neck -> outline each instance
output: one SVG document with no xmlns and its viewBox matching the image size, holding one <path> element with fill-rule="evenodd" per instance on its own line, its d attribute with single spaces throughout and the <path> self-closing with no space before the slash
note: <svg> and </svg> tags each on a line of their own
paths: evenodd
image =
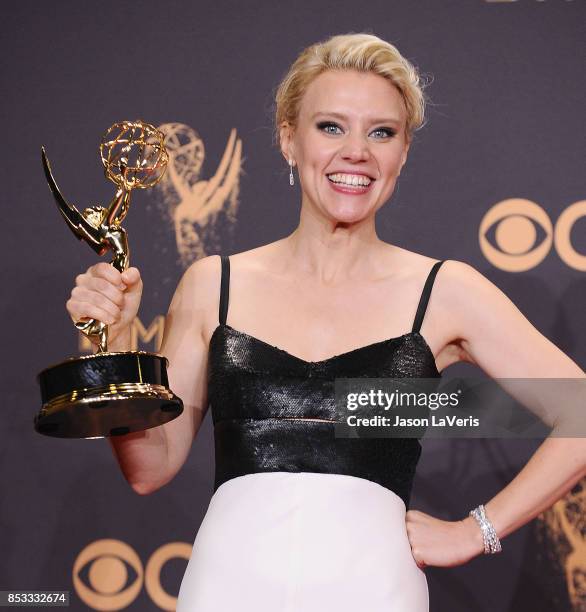
<svg viewBox="0 0 586 612">
<path fill-rule="evenodd" d="M 382 259 L 382 252 L 387 246 L 378 238 L 373 223 L 355 224 L 324 222 L 304 222 L 303 217 L 297 229 L 283 240 L 289 267 L 294 271 L 306 277 L 311 277 L 317 282 L 324 285 L 338 285 L 356 278 L 363 280 L 376 270 Z"/>
</svg>

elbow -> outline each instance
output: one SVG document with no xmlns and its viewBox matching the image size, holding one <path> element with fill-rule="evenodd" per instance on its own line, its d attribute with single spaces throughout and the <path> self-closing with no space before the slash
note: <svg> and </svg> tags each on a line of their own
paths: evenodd
<svg viewBox="0 0 586 612">
<path fill-rule="evenodd" d="M 174 478 L 176 471 L 171 472 L 167 470 L 164 472 L 152 473 L 150 478 L 139 479 L 136 474 L 134 478 L 125 478 L 135 493 L 142 496 L 151 494 L 157 491 L 170 482 Z"/>
<path fill-rule="evenodd" d="M 138 482 L 134 483 L 129 483 L 134 492 L 141 496 L 149 495 L 153 493 L 158 490 L 161 486 L 151 483 L 147 483 Z"/>
</svg>

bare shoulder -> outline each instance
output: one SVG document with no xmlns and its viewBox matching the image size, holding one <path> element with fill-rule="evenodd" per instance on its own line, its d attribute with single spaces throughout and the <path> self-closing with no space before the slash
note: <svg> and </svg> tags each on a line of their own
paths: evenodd
<svg viewBox="0 0 586 612">
<path fill-rule="evenodd" d="M 207 343 L 219 321 L 219 306 L 221 283 L 221 255 L 214 254 L 199 259 L 192 263 L 184 272 L 178 284 L 174 299 L 177 303 L 179 301 L 191 312 L 193 321 L 197 321 L 200 332 Z M 240 278 L 242 272 L 262 269 L 266 259 L 266 252 L 270 251 L 271 245 L 266 245 L 229 256 L 231 274 L 230 286 Z"/>
<path fill-rule="evenodd" d="M 442 282 L 438 284 L 438 291 L 442 304 L 451 314 L 447 324 L 451 338 L 450 345 L 460 361 L 466 361 L 477 365 L 493 378 L 522 377 L 547 377 L 553 375 L 572 377 L 581 374 L 579 367 L 549 339 L 534 326 L 509 296 L 483 274 L 469 264 L 460 261 L 448 260 L 442 266 Z"/>
<path fill-rule="evenodd" d="M 463 361 L 475 363 L 471 353 L 467 351 L 468 330 L 483 317 L 480 313 L 475 323 L 462 317 L 474 309 L 478 310 L 478 302 L 485 304 L 493 304 L 499 289 L 472 266 L 462 261 L 450 259 L 441 260 L 403 249 L 396 250 L 395 262 L 404 269 L 407 280 L 406 286 L 411 288 L 410 292 L 414 297 L 421 294 L 425 283 L 435 264 L 442 262 L 436 272 L 429 296 L 429 300 L 420 331 L 434 352 L 437 366 L 440 371 L 455 363 Z"/>
<path fill-rule="evenodd" d="M 451 259 L 446 259 L 443 263 L 441 267 L 442 278 L 444 287 L 449 287 L 450 290 L 455 291 L 466 289 L 485 290 L 499 290 L 495 285 L 473 266 L 463 261 Z"/>
<path fill-rule="evenodd" d="M 283 239 L 276 241 L 237 253 L 230 255 L 230 260 L 231 266 L 240 271 L 261 271 L 270 269 L 271 265 L 275 259 L 281 256 L 281 247 L 283 243 Z"/>
<path fill-rule="evenodd" d="M 511 315 L 513 313 L 522 316 L 510 298 L 495 284 L 473 266 L 465 262 L 451 259 L 444 261 L 438 274 L 438 281 L 436 290 L 441 303 L 451 312 L 455 330 L 457 330 L 456 337 L 464 339 L 471 333 L 470 325 L 489 324 L 493 318 L 492 313 L 502 314 L 503 310 Z M 501 317 L 496 316 L 499 325 L 506 324 Z M 514 323 L 510 320 L 509 325 Z"/>
<path fill-rule="evenodd" d="M 462 261 L 451 259 L 445 259 L 437 272 L 433 288 L 434 296 L 441 305 L 454 313 L 454 308 L 458 309 L 462 300 L 472 292 L 475 294 L 480 291 L 490 292 L 491 285 L 496 290 L 495 286 L 470 264 Z"/>
<path fill-rule="evenodd" d="M 208 331 L 214 320 L 214 311 L 216 314 L 215 318 L 217 324 L 217 310 L 219 299 L 221 276 L 221 258 L 217 255 L 211 255 L 199 259 L 192 263 L 184 272 L 179 282 L 173 299 L 178 308 L 189 313 L 189 320 L 197 324 L 198 331 L 205 339 L 209 336 Z"/>
<path fill-rule="evenodd" d="M 185 271 L 184 276 L 186 286 L 197 286 L 201 292 L 206 291 L 213 293 L 216 288 L 219 289 L 221 278 L 221 257 L 218 255 L 211 255 L 202 258 L 191 264 Z M 269 261 L 272 254 L 275 253 L 278 242 L 275 242 L 237 253 L 229 255 L 230 264 L 230 268 L 243 269 L 261 268 Z"/>
<path fill-rule="evenodd" d="M 180 282 L 184 289 L 195 289 L 196 287 L 202 292 L 207 289 L 210 289 L 212 284 L 218 281 L 218 274 L 220 270 L 221 260 L 219 255 L 210 255 L 197 260 L 186 269 Z"/>
<path fill-rule="evenodd" d="M 500 289 L 469 263 L 453 259 L 445 259 L 437 272 L 432 294 L 432 307 L 429 316 L 433 321 L 433 328 L 440 330 L 442 350 L 438 358 L 442 369 L 454 363 L 462 362 L 476 363 L 470 346 L 471 334 L 475 328 L 482 328 L 487 322 L 488 313 L 502 305 L 503 300 L 510 302 Z"/>
<path fill-rule="evenodd" d="M 429 272 L 433 265 L 441 260 L 389 243 L 382 243 L 382 255 L 381 259 L 385 262 L 384 265 L 389 269 L 394 270 L 400 275 L 402 279 L 417 282 Z"/>
</svg>

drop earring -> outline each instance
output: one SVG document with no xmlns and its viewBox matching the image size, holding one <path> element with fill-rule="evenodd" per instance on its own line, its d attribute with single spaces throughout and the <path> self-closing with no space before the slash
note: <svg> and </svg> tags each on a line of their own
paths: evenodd
<svg viewBox="0 0 586 612">
<path fill-rule="evenodd" d="M 293 165 L 292 159 L 290 157 L 289 161 L 290 169 L 289 182 L 292 187 L 294 184 Z"/>
</svg>

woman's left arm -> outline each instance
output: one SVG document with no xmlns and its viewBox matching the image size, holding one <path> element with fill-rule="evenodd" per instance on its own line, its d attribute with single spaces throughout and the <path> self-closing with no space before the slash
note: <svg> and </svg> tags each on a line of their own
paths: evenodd
<svg viewBox="0 0 586 612">
<path fill-rule="evenodd" d="M 437 301 L 453 313 L 451 334 L 460 359 L 477 365 L 492 378 L 573 378 L 586 379 L 586 373 L 560 349 L 537 330 L 502 291 L 471 266 L 462 262 L 450 260 L 443 265 L 438 274 L 434 291 L 439 288 Z M 547 437 L 516 477 L 494 497 L 484 504 L 486 515 L 500 539 L 527 523 L 564 496 L 586 473 L 586 438 Z M 472 516 L 453 522 L 440 520 L 418 510 L 409 510 L 406 515 L 407 528 L 414 558 L 420 567 L 427 565 L 453 566 L 463 563 L 484 552 L 482 533 L 478 524 Z M 586 418 L 586 396 L 584 402 Z"/>
</svg>

